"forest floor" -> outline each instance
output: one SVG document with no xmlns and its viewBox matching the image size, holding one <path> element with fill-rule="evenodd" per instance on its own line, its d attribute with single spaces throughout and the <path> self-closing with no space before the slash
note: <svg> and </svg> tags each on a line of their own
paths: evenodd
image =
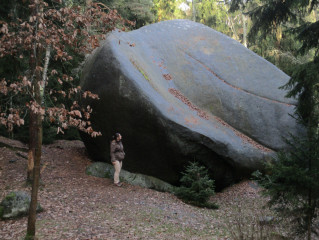
<svg viewBox="0 0 319 240">
<path fill-rule="evenodd" d="M 260 189 L 254 181 L 244 181 L 234 185 L 215 195 L 209 200 L 219 205 L 219 209 L 213 210 L 187 205 L 172 194 L 152 190 L 130 185 L 126 183 L 121 187 L 114 186 L 111 179 L 98 178 L 85 175 L 85 169 L 91 162 L 81 141 L 66 141 L 62 140 L 50 145 L 44 145 L 42 151 L 41 176 L 42 182 L 38 197 L 40 204 L 45 210 L 37 215 L 36 231 L 38 239 L 48 240 L 53 239 L 105 239 L 109 240 L 136 239 L 193 239 L 210 240 L 236 239 L 230 232 L 250 234 L 256 234 L 262 231 L 264 235 L 271 234 L 270 239 L 279 239 L 275 235 L 283 230 L 283 226 L 279 224 L 257 224 L 261 220 L 274 214 L 263 208 L 266 200 L 260 193 Z M 0 199 L 10 192 L 16 190 L 22 190 L 30 192 L 30 187 L 25 185 L 27 162 L 26 144 L 0 137 Z M 21 239 L 25 236 L 27 224 L 27 217 L 23 217 L 17 220 L 0 221 L 0 240 L 12 239 L 16 240 Z M 237 230 L 240 225 L 242 230 Z"/>
</svg>

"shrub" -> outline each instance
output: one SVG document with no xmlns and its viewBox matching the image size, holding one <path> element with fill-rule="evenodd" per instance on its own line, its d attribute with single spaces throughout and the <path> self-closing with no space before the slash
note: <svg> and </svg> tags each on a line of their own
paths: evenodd
<svg viewBox="0 0 319 240">
<path fill-rule="evenodd" d="M 196 162 L 190 163 L 187 167 L 185 172 L 182 172 L 182 177 L 180 180 L 181 186 L 175 189 L 175 195 L 186 202 L 190 203 L 197 206 L 203 207 L 216 208 L 216 205 L 208 203 L 210 196 L 214 195 L 214 191 L 215 187 L 214 185 L 214 181 L 209 178 L 207 169 L 203 166 L 201 166 Z"/>
</svg>

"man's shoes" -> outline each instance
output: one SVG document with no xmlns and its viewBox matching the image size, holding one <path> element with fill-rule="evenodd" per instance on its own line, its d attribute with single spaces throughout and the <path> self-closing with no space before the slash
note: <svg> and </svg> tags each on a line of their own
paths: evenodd
<svg viewBox="0 0 319 240">
<path fill-rule="evenodd" d="M 119 183 L 115 183 L 116 186 L 121 187 L 123 185 L 120 181 Z"/>
</svg>

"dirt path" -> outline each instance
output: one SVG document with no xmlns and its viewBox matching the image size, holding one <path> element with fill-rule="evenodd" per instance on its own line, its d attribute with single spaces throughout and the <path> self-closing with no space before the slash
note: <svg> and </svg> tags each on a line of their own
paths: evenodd
<svg viewBox="0 0 319 240">
<path fill-rule="evenodd" d="M 92 177 L 85 175 L 85 167 L 91 163 L 87 156 L 83 143 L 79 141 L 58 141 L 53 144 L 43 147 L 42 168 L 42 185 L 39 194 L 39 200 L 45 211 L 39 214 L 37 220 L 37 235 L 39 239 L 120 239 L 202 239 L 229 239 L 229 235 L 225 220 L 234 211 L 245 203 L 253 206 L 252 202 L 260 202 L 258 191 L 252 182 L 244 182 L 236 185 L 222 193 L 217 194 L 213 199 L 221 207 L 217 210 L 202 209 L 184 204 L 172 194 L 159 192 L 125 184 L 120 188 L 113 185 L 111 180 Z M 31 191 L 24 185 L 27 167 L 26 153 L 12 150 L 6 147 L 0 147 L 0 194 L 1 200 L 9 191 L 20 190 Z M 26 232 L 27 217 L 16 220 L 0 221 L 0 239 L 22 239 Z M 22 143 L 11 141 L 10 145 L 15 144 L 19 147 L 25 147 Z M 0 137 L 0 142 L 8 141 Z"/>
</svg>

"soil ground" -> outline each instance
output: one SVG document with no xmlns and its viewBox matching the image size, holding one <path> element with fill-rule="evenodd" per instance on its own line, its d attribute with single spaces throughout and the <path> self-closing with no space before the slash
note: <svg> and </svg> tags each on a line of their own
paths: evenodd
<svg viewBox="0 0 319 240">
<path fill-rule="evenodd" d="M 121 187 L 117 187 L 112 184 L 112 180 L 89 176 L 85 175 L 85 169 L 91 162 L 81 141 L 56 141 L 54 144 L 43 146 L 41 164 L 41 185 L 38 199 L 44 211 L 38 214 L 36 229 L 38 239 L 105 239 L 109 240 L 122 239 L 193 239 L 210 240 L 234 239 L 233 233 L 238 232 L 237 226 L 242 225 L 246 232 L 261 231 L 254 223 L 255 220 L 268 214 L 262 208 L 266 200 L 260 195 L 258 186 L 253 181 L 244 181 L 216 194 L 211 200 L 219 205 L 219 209 L 213 210 L 191 206 L 186 204 L 170 193 L 165 193 L 130 185 L 126 183 Z M 13 190 L 22 190 L 30 192 L 30 187 L 25 185 L 27 164 L 26 153 L 27 146 L 19 142 L 0 137 L 0 199 Z M 27 217 L 23 217 L 17 220 L 0 221 L 0 239 L 23 239 L 26 233 Z M 272 226 L 271 233 L 280 231 L 279 226 Z"/>
</svg>

